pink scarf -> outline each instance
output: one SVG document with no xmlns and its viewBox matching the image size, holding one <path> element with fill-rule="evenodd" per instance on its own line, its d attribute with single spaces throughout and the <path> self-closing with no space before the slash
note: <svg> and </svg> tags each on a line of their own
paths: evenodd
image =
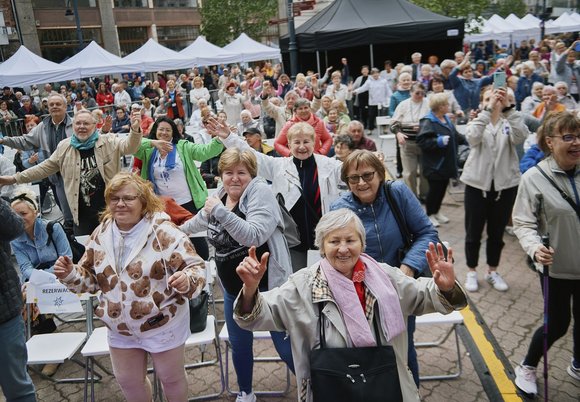
<svg viewBox="0 0 580 402">
<path fill-rule="evenodd" d="M 325 257 L 320 261 L 320 266 L 325 275 L 334 299 L 342 315 L 350 339 L 354 347 L 361 347 L 376 346 L 376 342 L 361 305 L 357 302 L 358 298 L 353 282 L 331 266 Z M 405 331 L 406 328 L 401 309 L 398 295 L 388 275 L 383 268 L 379 266 L 377 262 L 369 256 L 363 253 L 359 258 L 366 266 L 364 284 L 377 299 L 380 319 L 380 325 L 386 336 L 388 341 Z"/>
</svg>

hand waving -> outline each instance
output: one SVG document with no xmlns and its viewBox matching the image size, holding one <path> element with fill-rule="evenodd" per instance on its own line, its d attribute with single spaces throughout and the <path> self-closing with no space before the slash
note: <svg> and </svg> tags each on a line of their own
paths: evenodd
<svg viewBox="0 0 580 402">
<path fill-rule="evenodd" d="M 447 260 L 444 254 L 442 245 L 438 242 L 437 246 L 437 250 L 432 242 L 429 243 L 429 248 L 426 252 L 426 255 L 429 267 L 433 275 L 434 282 L 440 290 L 444 292 L 449 292 L 455 287 L 455 277 L 452 260 L 453 258 L 453 253 L 451 248 L 448 249 Z"/>
</svg>

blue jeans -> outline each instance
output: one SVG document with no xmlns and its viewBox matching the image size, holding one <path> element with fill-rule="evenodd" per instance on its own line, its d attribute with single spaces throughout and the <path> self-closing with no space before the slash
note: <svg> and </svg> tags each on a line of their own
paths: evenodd
<svg viewBox="0 0 580 402">
<path fill-rule="evenodd" d="M 22 402 L 36 401 L 34 385 L 27 371 L 27 353 L 23 318 L 19 314 L 18 316 L 0 325 L 0 359 L 2 362 L 0 365 L 0 385 L 6 398 L 7 402 L 17 401 Z"/>
<path fill-rule="evenodd" d="M 407 325 L 408 337 L 408 366 L 412 373 L 415 384 L 419 389 L 419 367 L 418 362 L 417 355 L 413 339 L 416 325 L 415 323 L 417 317 L 413 316 L 409 316 Z"/>
<path fill-rule="evenodd" d="M 237 296 L 229 294 L 224 289 L 224 309 L 225 319 L 229 335 L 229 339 L 232 350 L 232 358 L 238 381 L 239 390 L 248 393 L 252 393 L 253 363 L 253 335 L 251 331 L 244 330 L 237 325 L 233 318 L 233 304 Z M 280 357 L 288 366 L 293 373 L 294 369 L 290 340 L 284 332 L 278 332 L 270 331 L 273 343 Z"/>
</svg>

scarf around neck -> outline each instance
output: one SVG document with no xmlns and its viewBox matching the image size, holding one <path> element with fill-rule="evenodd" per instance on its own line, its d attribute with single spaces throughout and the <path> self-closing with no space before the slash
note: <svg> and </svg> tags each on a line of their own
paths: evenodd
<svg viewBox="0 0 580 402">
<path fill-rule="evenodd" d="M 333 297 L 342 315 L 350 339 L 354 347 L 363 347 L 376 346 L 376 342 L 364 312 L 360 304 L 355 302 L 358 298 L 353 281 L 339 272 L 325 258 L 320 261 L 320 266 L 326 278 Z M 376 261 L 366 254 L 362 253 L 359 258 L 366 265 L 364 284 L 377 299 L 381 327 L 388 341 L 390 341 L 405 331 L 406 327 L 402 312 L 398 295 L 387 273 Z"/>
<path fill-rule="evenodd" d="M 78 150 L 86 150 L 91 149 L 94 147 L 99 135 L 97 130 L 95 130 L 87 140 L 81 142 L 75 134 L 74 133 L 71 137 L 71 142 L 70 140 L 71 146 L 72 146 Z"/>
<path fill-rule="evenodd" d="M 160 194 L 158 188 L 154 178 L 154 167 L 155 163 L 160 155 L 157 149 L 154 148 L 149 161 L 148 170 L 148 174 L 149 180 L 153 183 L 155 192 L 156 194 Z M 173 148 L 167 155 L 165 161 L 165 168 L 167 172 L 174 169 L 176 165 L 177 144 L 173 144 Z"/>
</svg>

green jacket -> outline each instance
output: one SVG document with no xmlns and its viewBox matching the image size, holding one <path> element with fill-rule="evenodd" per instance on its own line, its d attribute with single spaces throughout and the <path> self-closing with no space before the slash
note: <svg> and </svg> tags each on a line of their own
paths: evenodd
<svg viewBox="0 0 580 402">
<path fill-rule="evenodd" d="M 177 144 L 177 152 L 183 164 L 186 178 L 195 207 L 199 209 L 203 207 L 207 197 L 207 187 L 199 172 L 199 170 L 193 161 L 199 161 L 201 162 L 219 155 L 223 149 L 223 144 L 214 138 L 209 144 L 197 144 L 184 140 L 179 140 Z M 139 149 L 134 155 L 137 158 L 141 159 L 143 163 L 140 176 L 144 179 L 149 180 L 148 175 L 148 168 L 151 156 L 154 149 L 151 145 L 151 140 L 144 139 Z"/>
</svg>

